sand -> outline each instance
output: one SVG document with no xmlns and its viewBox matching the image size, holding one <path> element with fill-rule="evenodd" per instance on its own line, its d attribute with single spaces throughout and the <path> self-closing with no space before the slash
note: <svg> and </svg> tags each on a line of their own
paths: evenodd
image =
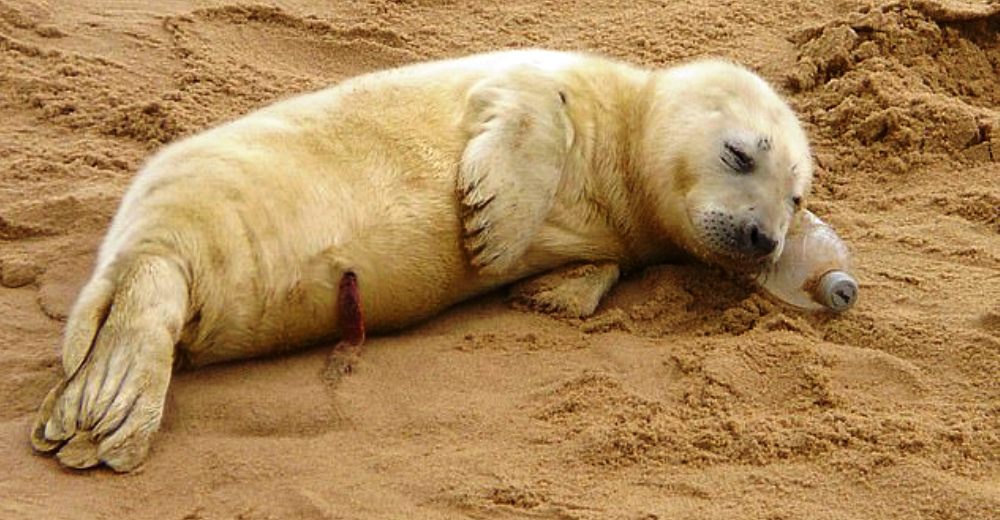
<svg viewBox="0 0 1000 520">
<path fill-rule="evenodd" d="M 287 518 L 832 519 L 996 519 L 1000 513 L 1000 11 L 1000 2 L 762 0 L 616 3 L 591 0 L 460 2 L 445 0 L 271 1 L 266 7 L 237 0 L 0 0 L 0 462 L 0 518 L 283 519 Z M 328 85 L 353 74 L 415 61 L 525 45 L 592 50 L 653 67 L 709 54 L 741 60 L 773 82 L 798 110 L 815 145 L 817 172 L 811 209 L 834 225 L 851 246 L 861 287 L 860 304 L 842 317 L 806 314 L 778 305 L 740 278 L 697 264 L 662 265 L 628 275 L 592 319 L 560 320 L 512 307 L 502 292 L 469 302 L 408 331 L 369 339 L 355 372 L 332 385 L 321 373 L 330 344 L 287 356 L 178 373 L 163 425 L 147 463 L 137 474 L 69 471 L 30 450 L 27 431 L 35 408 L 58 376 L 60 328 L 124 189 L 145 157 L 159 146 L 288 95 Z"/>
</svg>

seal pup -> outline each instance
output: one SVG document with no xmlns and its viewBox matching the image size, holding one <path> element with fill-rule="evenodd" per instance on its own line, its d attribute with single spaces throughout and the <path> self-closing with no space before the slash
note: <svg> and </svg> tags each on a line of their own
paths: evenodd
<svg viewBox="0 0 1000 520">
<path fill-rule="evenodd" d="M 738 65 L 708 59 L 655 71 L 589 55 L 524 49 L 414 65 L 357 77 L 325 90 L 286 100 L 164 148 L 146 164 L 126 193 L 100 249 L 92 277 L 82 290 L 68 318 L 63 345 L 63 378 L 42 402 L 31 436 L 34 447 L 77 469 L 103 464 L 122 472 L 141 465 L 160 422 L 172 369 L 278 352 L 325 340 L 361 341 L 366 333 L 402 328 L 474 295 L 539 274 L 522 296 L 542 309 L 579 316 L 590 314 L 621 272 L 685 254 L 733 269 L 756 270 L 780 252 L 789 221 L 808 190 L 812 172 L 807 140 L 793 112 L 761 78 Z"/>
</svg>

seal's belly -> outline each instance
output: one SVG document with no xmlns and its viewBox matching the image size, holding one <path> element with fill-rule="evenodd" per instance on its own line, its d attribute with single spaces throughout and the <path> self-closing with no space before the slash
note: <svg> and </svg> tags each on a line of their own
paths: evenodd
<svg viewBox="0 0 1000 520">
<path fill-rule="evenodd" d="M 433 225 L 414 226 L 407 222 L 383 222 L 373 230 L 359 233 L 344 243 L 317 250 L 310 255 L 273 256 L 266 276 L 230 277 L 233 288 L 214 304 L 225 317 L 216 328 L 218 333 L 203 335 L 209 342 L 191 345 L 192 361 L 196 364 L 284 351 L 341 335 L 337 304 L 339 282 L 348 270 L 356 275 L 367 331 L 376 332 L 396 329 L 426 318 L 474 294 L 499 285 L 503 281 L 483 279 L 467 270 L 462 252 L 451 235 L 457 232 L 457 219 L 440 214 Z M 445 233 L 442 227 L 456 227 Z"/>
<path fill-rule="evenodd" d="M 429 316 L 462 299 L 504 282 L 479 278 L 468 267 L 459 241 L 461 231 L 454 189 L 460 143 L 425 141 L 418 150 L 400 149 L 400 138 L 388 141 L 374 137 L 360 150 L 338 141 L 336 153 L 326 153 L 305 141 L 283 141 L 283 149 L 241 153 L 240 161 L 227 160 L 226 171 L 198 185 L 202 197 L 213 200 L 224 199 L 228 203 L 215 210 L 221 231 L 206 238 L 224 260 L 200 277 L 213 280 L 200 295 L 203 319 L 181 344 L 192 365 L 272 353 L 339 336 L 336 304 L 338 283 L 347 270 L 356 273 L 367 327 L 372 332 L 399 328 Z"/>
</svg>

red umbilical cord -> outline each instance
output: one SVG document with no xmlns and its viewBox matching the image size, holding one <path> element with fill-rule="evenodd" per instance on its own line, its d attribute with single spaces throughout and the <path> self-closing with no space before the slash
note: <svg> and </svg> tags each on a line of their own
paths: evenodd
<svg viewBox="0 0 1000 520">
<path fill-rule="evenodd" d="M 357 277 L 354 272 L 346 271 L 340 280 L 337 306 L 338 310 L 340 327 L 342 334 L 341 341 L 354 346 L 362 345 L 366 335 L 362 303 Z"/>
</svg>

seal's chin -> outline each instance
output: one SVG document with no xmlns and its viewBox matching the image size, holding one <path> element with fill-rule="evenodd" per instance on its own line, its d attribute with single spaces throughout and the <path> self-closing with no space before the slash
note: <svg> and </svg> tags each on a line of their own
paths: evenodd
<svg viewBox="0 0 1000 520">
<path fill-rule="evenodd" d="M 768 270 L 775 262 L 776 257 L 772 255 L 761 257 L 755 257 L 727 252 L 717 251 L 712 251 L 701 258 L 708 263 L 718 266 L 731 272 L 755 276 Z"/>
<path fill-rule="evenodd" d="M 715 247 L 703 241 L 689 239 L 685 245 L 688 252 L 699 261 L 722 268 L 730 272 L 755 276 L 770 269 L 775 263 L 778 257 L 774 254 L 761 257 L 745 255 L 725 248 Z"/>
</svg>

